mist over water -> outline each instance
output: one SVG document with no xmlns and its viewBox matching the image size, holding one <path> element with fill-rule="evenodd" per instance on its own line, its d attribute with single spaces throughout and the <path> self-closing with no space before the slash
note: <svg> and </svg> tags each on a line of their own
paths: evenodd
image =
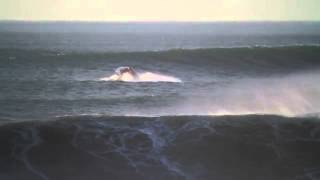
<svg viewBox="0 0 320 180">
<path fill-rule="evenodd" d="M 191 112 L 196 114 L 211 115 L 230 115 L 253 114 L 274 114 L 286 116 L 299 116 L 315 114 L 319 113 L 320 103 L 320 87 L 318 83 L 320 79 L 320 75 L 317 71 L 310 73 L 304 73 L 279 77 L 261 78 L 238 79 L 226 86 L 218 87 L 214 90 L 203 93 L 202 91 L 203 97 L 198 97 L 196 98 L 190 97 L 185 104 L 189 104 L 190 107 L 187 106 L 186 112 Z"/>
</svg>

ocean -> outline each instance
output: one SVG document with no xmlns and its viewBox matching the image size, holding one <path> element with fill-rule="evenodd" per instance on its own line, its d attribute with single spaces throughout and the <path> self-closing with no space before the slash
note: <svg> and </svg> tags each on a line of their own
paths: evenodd
<svg viewBox="0 0 320 180">
<path fill-rule="evenodd" d="M 214 22 L 210 23 L 178 22 L 149 23 L 145 22 L 128 23 L 84 22 L 37 22 L 1 21 L 0 29 L 0 180 L 42 180 L 133 179 L 160 180 L 164 179 L 209 180 L 215 179 L 224 180 L 289 180 L 293 179 L 306 180 L 320 179 L 320 84 L 320 22 Z M 125 66 L 132 67 L 138 78 L 127 76 L 117 79 L 116 68 Z"/>
</svg>

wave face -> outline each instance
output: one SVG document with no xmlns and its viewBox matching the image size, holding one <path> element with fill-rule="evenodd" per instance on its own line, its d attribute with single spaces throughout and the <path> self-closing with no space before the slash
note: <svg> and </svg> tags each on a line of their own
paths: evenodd
<svg viewBox="0 0 320 180">
<path fill-rule="evenodd" d="M 101 116 L 63 117 L 57 120 L 42 122 L 38 121 L 14 123 L 0 126 L 0 140 L 1 146 L 0 155 L 1 179 L 11 180 L 15 179 L 34 180 L 41 179 L 45 180 L 52 179 L 68 180 L 91 179 L 99 180 L 107 178 L 112 179 L 166 179 L 171 180 L 182 179 L 191 180 L 195 179 L 246 180 L 254 179 L 277 180 L 296 179 L 303 180 L 316 179 L 320 178 L 320 158 L 319 154 L 320 146 L 320 129 L 319 118 L 288 118 L 277 116 L 252 115 L 250 116 L 223 116 L 219 117 L 205 116 L 155 117 L 123 117 Z"/>
<path fill-rule="evenodd" d="M 0 116 L 5 119 L 20 120 L 48 118 L 58 116 L 88 114 L 130 116 L 134 115 L 145 116 L 184 115 L 227 115 L 250 114 L 275 114 L 289 116 L 299 116 L 312 113 L 318 113 L 320 105 L 319 87 L 320 71 L 320 47 L 312 46 L 296 46 L 294 47 L 255 48 L 234 48 L 183 50 L 175 50 L 156 52 L 144 52 L 100 53 L 96 52 L 84 53 L 71 52 L 63 53 L 55 51 L 41 50 L 0 49 L 1 60 L 0 83 Z M 128 82 L 110 81 L 104 81 L 114 74 L 114 69 L 124 65 L 132 67 L 140 74 L 139 84 L 129 79 Z"/>
</svg>

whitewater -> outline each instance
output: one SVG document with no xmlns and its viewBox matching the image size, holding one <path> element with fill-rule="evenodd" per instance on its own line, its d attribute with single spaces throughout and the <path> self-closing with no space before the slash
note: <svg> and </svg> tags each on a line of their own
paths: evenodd
<svg viewBox="0 0 320 180">
<path fill-rule="evenodd" d="M 105 81 L 115 81 L 134 82 L 179 82 L 177 83 L 182 82 L 180 79 L 175 77 L 161 74 L 157 73 L 147 72 L 142 72 L 144 73 L 139 73 L 137 74 L 137 78 L 133 77 L 131 74 L 127 73 L 125 73 L 121 76 L 117 75 L 119 74 L 114 74 L 110 76 L 101 78 L 98 80 Z"/>
</svg>

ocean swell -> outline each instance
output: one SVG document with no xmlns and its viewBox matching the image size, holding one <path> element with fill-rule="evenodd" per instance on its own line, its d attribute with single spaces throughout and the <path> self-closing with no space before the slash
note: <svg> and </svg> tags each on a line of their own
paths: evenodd
<svg viewBox="0 0 320 180">
<path fill-rule="evenodd" d="M 244 180 L 257 179 L 261 180 L 306 179 L 316 179 L 320 177 L 320 158 L 319 154 L 320 146 L 320 124 L 317 118 L 288 118 L 277 116 L 250 115 L 252 116 L 193 116 L 141 117 L 83 116 L 63 117 L 53 121 L 42 122 L 38 121 L 15 123 L 0 126 L 0 142 L 2 146 L 0 153 L 0 176 L 6 180 L 21 179 L 27 180 L 44 179 L 76 180 L 83 179 L 128 179 L 138 180 L 145 179 L 167 179 L 171 180 L 182 179 L 190 180 L 197 179 Z"/>
</svg>

